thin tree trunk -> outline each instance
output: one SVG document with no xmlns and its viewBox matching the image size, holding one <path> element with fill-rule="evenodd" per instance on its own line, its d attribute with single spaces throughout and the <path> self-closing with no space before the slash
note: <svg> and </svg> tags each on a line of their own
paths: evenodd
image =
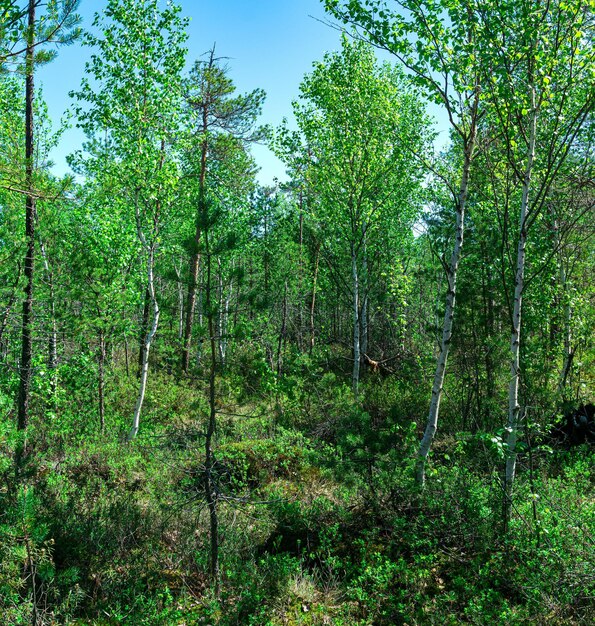
<svg viewBox="0 0 595 626">
<path fill-rule="evenodd" d="M 147 296 L 153 310 L 151 327 L 146 334 L 141 352 L 142 358 L 140 374 L 139 392 L 133 418 L 133 423 L 128 435 L 129 442 L 136 437 L 139 430 L 141 413 L 145 395 L 148 376 L 150 349 L 159 324 L 160 310 L 156 292 L 154 271 L 155 257 L 159 231 L 159 220 L 161 205 L 159 198 L 156 203 L 151 235 L 151 242 L 147 241 L 142 225 L 139 203 L 139 190 L 137 190 L 134 204 L 137 233 L 139 240 L 147 255 Z M 165 156 L 165 140 L 161 141 L 161 157 L 159 169 L 163 167 Z"/>
<path fill-rule="evenodd" d="M 184 334 L 184 290 L 183 285 L 180 274 L 180 272 L 176 267 L 176 272 L 178 292 L 178 339 L 182 341 Z"/>
<path fill-rule="evenodd" d="M 224 364 L 223 362 L 224 356 L 223 338 L 224 326 L 224 289 L 221 259 L 217 257 L 217 317 L 216 321 L 217 333 L 217 342 L 220 366 L 221 372 L 224 368 Z"/>
<path fill-rule="evenodd" d="M 160 310 L 156 294 L 154 280 L 154 244 L 152 244 L 147 251 L 147 290 L 149 297 L 150 303 L 153 309 L 152 316 L 152 322 L 150 330 L 147 332 L 142 349 L 142 359 L 140 371 L 140 377 L 139 392 L 135 408 L 132 427 L 128 435 L 128 441 L 134 439 L 137 435 L 139 430 L 141 413 L 145 395 L 148 377 L 150 349 L 152 344 L 153 339 L 157 331 L 159 322 Z"/>
<path fill-rule="evenodd" d="M 360 319 L 361 333 L 361 358 L 363 359 L 368 352 L 369 340 L 369 317 L 368 319 L 369 300 L 366 286 L 363 287 L 364 294 L 362 300 Z"/>
<path fill-rule="evenodd" d="M 513 487 L 515 476 L 517 455 L 516 448 L 520 409 L 519 398 L 520 376 L 520 354 L 522 302 L 523 296 L 527 238 L 527 220 L 529 209 L 529 196 L 534 162 L 537 127 L 537 115 L 535 89 L 531 88 L 531 114 L 527 160 L 523 184 L 519 224 L 520 228 L 517 253 L 511 340 L 511 377 L 509 387 L 509 401 L 507 431 L 507 454 L 504 481 L 504 530 L 506 533 L 510 519 L 512 504 Z"/>
<path fill-rule="evenodd" d="M 359 384 L 361 356 L 360 335 L 360 322 L 359 299 L 359 278 L 357 264 L 357 260 L 354 243 L 351 247 L 353 303 L 352 301 L 353 329 L 353 358 L 352 383 L 353 392 L 357 397 Z"/>
<path fill-rule="evenodd" d="M 212 305 L 212 263 L 209 246 L 208 230 L 205 235 L 207 276 L 206 281 L 206 308 L 210 341 L 210 354 L 211 358 L 209 380 L 209 417 L 205 441 L 205 468 L 204 483 L 205 495 L 209 512 L 210 526 L 210 540 L 211 544 L 210 557 L 210 572 L 215 591 L 215 596 L 219 596 L 220 583 L 219 560 L 219 534 L 217 482 L 214 475 L 215 465 L 215 459 L 213 449 L 213 439 L 216 428 L 216 387 L 217 347 L 216 343 L 214 313 Z"/>
<path fill-rule="evenodd" d="M 361 306 L 360 320 L 361 346 L 361 358 L 368 354 L 369 336 L 369 327 L 368 310 L 369 292 L 368 269 L 366 236 L 364 232 L 363 237 L 363 254 L 361 280 L 361 289 L 360 287 L 362 305 Z"/>
<path fill-rule="evenodd" d="M 149 331 L 150 303 L 150 297 L 148 289 L 146 289 L 145 294 L 141 327 L 139 338 L 138 368 L 137 373 L 137 378 L 141 377 L 142 368 L 144 360 L 145 343 L 147 335 Z"/>
<path fill-rule="evenodd" d="M 304 262 L 303 258 L 304 238 L 303 236 L 304 232 L 303 198 L 303 194 L 300 190 L 299 201 L 299 248 L 298 271 L 298 299 L 297 322 L 297 343 L 299 353 L 303 351 L 303 294 L 303 286 Z"/>
<path fill-rule="evenodd" d="M 310 340 L 309 353 L 311 357 L 315 342 L 315 313 L 317 290 L 317 284 L 320 255 L 320 244 L 317 244 L 315 250 L 314 268 L 313 277 L 312 290 L 310 308 Z"/>
<path fill-rule="evenodd" d="M 25 67 L 26 71 L 25 116 L 25 157 L 26 161 L 25 184 L 27 193 L 26 198 L 26 237 L 27 247 L 24 266 L 24 271 L 26 282 L 22 318 L 22 345 L 18 402 L 18 419 L 17 426 L 19 430 L 26 430 L 29 422 L 29 411 L 30 389 L 32 366 L 32 327 L 35 245 L 35 197 L 33 191 L 34 151 L 34 73 L 36 1 L 29 0 L 28 11 L 28 24 L 27 45 Z"/>
<path fill-rule="evenodd" d="M 193 325 L 195 312 L 198 278 L 200 266 L 200 246 L 202 225 L 201 218 L 205 211 L 206 193 L 205 185 L 207 169 L 208 143 L 206 136 L 208 128 L 210 93 L 207 93 L 202 113 L 202 126 L 201 131 L 204 137 L 201 147 L 201 155 L 199 179 L 199 196 L 196 220 L 193 253 L 191 257 L 186 310 L 186 321 L 184 335 L 184 341 L 182 353 L 182 371 L 187 374 L 189 367 Z M 210 56 L 209 67 L 213 68 L 214 58 L 214 46 Z"/>
<path fill-rule="evenodd" d="M 437 427 L 447 361 L 451 342 L 456 299 L 456 291 L 458 267 L 461 257 L 464 239 L 464 222 L 470 174 L 477 130 L 476 125 L 478 99 L 476 98 L 472 115 L 472 126 L 464 151 L 464 161 L 458 200 L 456 208 L 456 235 L 455 243 L 447 273 L 448 287 L 441 343 L 435 370 L 429 414 L 425 431 L 420 444 L 416 469 L 416 482 L 422 487 L 425 483 L 425 465 Z"/>
<path fill-rule="evenodd" d="M 105 430 L 105 412 L 104 389 L 104 370 L 106 354 L 105 335 L 103 330 L 99 330 L 98 337 L 98 398 L 99 420 L 100 431 L 102 435 Z"/>
<path fill-rule="evenodd" d="M 199 287 L 197 295 L 198 309 L 198 323 L 201 328 L 203 327 L 204 318 L 203 309 L 203 288 Z M 204 337 L 200 337 L 196 349 L 195 361 L 197 369 L 200 366 L 203 350 Z"/>
</svg>

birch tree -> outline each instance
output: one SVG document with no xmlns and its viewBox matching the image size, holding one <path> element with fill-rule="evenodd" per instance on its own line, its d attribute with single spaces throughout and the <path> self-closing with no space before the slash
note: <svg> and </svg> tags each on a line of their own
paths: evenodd
<svg viewBox="0 0 595 626">
<path fill-rule="evenodd" d="M 310 218 L 323 229 L 325 253 L 335 267 L 335 278 L 350 297 L 352 316 L 352 390 L 357 395 L 362 358 L 362 331 L 369 292 L 371 267 L 375 258 L 374 249 L 380 236 L 399 236 L 407 232 L 416 216 L 416 206 L 412 196 L 419 182 L 419 169 L 415 167 L 414 151 L 423 151 L 426 119 L 414 93 L 406 87 L 398 70 L 388 64 L 378 65 L 372 48 L 362 42 L 350 42 L 344 37 L 341 53 L 327 54 L 304 79 L 300 89 L 300 100 L 294 104 L 294 111 L 301 136 L 302 152 L 307 162 L 305 173 L 309 187 L 318 197 L 317 203 L 310 206 Z M 281 143 L 296 142 L 285 130 L 281 135 Z M 342 258 L 350 269 L 343 274 L 340 264 Z"/>
<path fill-rule="evenodd" d="M 522 2 L 493 2 L 481 4 L 477 9 L 483 32 L 482 50 L 485 72 L 485 96 L 499 140 L 503 141 L 507 158 L 506 164 L 515 180 L 519 206 L 517 227 L 516 256 L 513 269 L 514 285 L 511 296 L 510 382 L 508 395 L 507 454 L 504 476 L 504 523 L 505 529 L 510 517 L 516 468 L 519 421 L 524 411 L 521 405 L 521 385 L 522 377 L 521 356 L 523 299 L 527 282 L 532 279 L 527 274 L 530 233 L 551 195 L 552 187 L 595 103 L 595 52 L 592 45 L 594 32 L 593 11 L 582 0 L 547 2 L 526 0 Z"/>
<path fill-rule="evenodd" d="M 471 171 L 476 151 L 478 125 L 481 117 L 480 98 L 481 86 L 480 81 L 481 71 L 476 50 L 478 33 L 473 11 L 473 0 L 325 0 L 325 8 L 335 17 L 358 28 L 360 35 L 368 39 L 375 45 L 395 55 L 407 69 L 414 83 L 420 87 L 430 101 L 444 109 L 464 157 L 456 179 L 438 174 L 446 183 L 451 193 L 455 212 L 452 255 L 445 268 L 447 287 L 444 319 L 433 381 L 430 407 L 425 431 L 419 447 L 416 480 L 422 487 L 425 481 L 425 465 L 438 424 L 440 405 L 452 335 L 456 301 L 457 275 L 463 249 L 465 218 Z"/>
<path fill-rule="evenodd" d="M 76 10 L 79 0 L 53 0 L 42 6 L 40 0 L 30 0 L 23 7 L 14 1 L 2 7 L 7 24 L 13 24 L 12 47 L 6 39 L 1 42 L 0 61 L 4 62 L 8 59 L 19 60 L 19 54 L 24 55 L 23 64 L 25 80 L 25 130 L 24 179 L 16 186 L 25 198 L 25 229 L 26 250 L 23 264 L 25 281 L 21 330 L 21 355 L 19 369 L 18 413 L 17 424 L 19 430 L 26 430 L 29 422 L 29 407 L 33 352 L 33 304 L 35 269 L 36 235 L 36 194 L 35 183 L 36 167 L 35 158 L 36 140 L 35 69 L 38 64 L 50 61 L 57 53 L 41 49 L 41 44 L 54 43 L 58 45 L 71 43 L 79 34 Z"/>
<path fill-rule="evenodd" d="M 158 0 L 109 0 L 103 16 L 97 15 L 93 24 L 103 32 L 100 38 L 87 34 L 86 43 L 99 49 L 87 65 L 87 74 L 95 79 L 94 85 L 85 77 L 76 98 L 88 106 L 78 106 L 79 123 L 90 137 L 103 133 L 108 135 L 118 163 L 122 191 L 132 214 L 143 255 L 145 278 L 144 289 L 149 307 L 148 326 L 142 328 L 143 338 L 141 347 L 139 391 L 129 436 L 132 440 L 138 432 L 148 376 L 150 350 L 159 325 L 160 309 L 155 283 L 155 268 L 162 226 L 174 204 L 174 193 L 178 179 L 176 163 L 170 149 L 171 138 L 178 125 L 181 106 L 181 75 L 185 60 L 185 22 L 180 16 L 180 7 L 170 3 L 161 11 Z"/>
</svg>

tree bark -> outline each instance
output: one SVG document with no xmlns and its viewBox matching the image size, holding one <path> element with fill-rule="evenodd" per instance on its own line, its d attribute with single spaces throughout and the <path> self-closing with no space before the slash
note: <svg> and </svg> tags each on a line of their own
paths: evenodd
<svg viewBox="0 0 595 626">
<path fill-rule="evenodd" d="M 210 343 L 209 403 L 209 416 L 205 440 L 205 467 L 204 482 L 205 496 L 209 512 L 210 528 L 210 572 L 216 596 L 219 597 L 220 582 L 219 559 L 219 547 L 218 490 L 215 474 L 215 458 L 213 448 L 213 440 L 216 428 L 216 384 L 217 350 L 214 314 L 212 303 L 212 260 L 210 252 L 208 230 L 205 235 L 207 273 L 206 282 L 206 310 Z"/>
<path fill-rule="evenodd" d="M 180 272 L 176 266 L 176 275 L 178 291 L 178 340 L 182 342 L 184 335 L 184 289 L 183 284 L 181 278 Z"/>
<path fill-rule="evenodd" d="M 315 313 L 317 289 L 317 284 L 320 254 L 320 244 L 317 244 L 315 248 L 314 268 L 313 277 L 311 298 L 310 307 L 310 337 L 309 354 L 312 355 L 313 350 L 315 343 Z"/>
<path fill-rule="evenodd" d="M 199 178 L 199 198 L 196 219 L 194 242 L 194 248 L 190 263 L 186 311 L 186 320 L 184 334 L 184 341 L 182 353 L 182 369 L 184 373 L 188 372 L 192 339 L 192 333 L 196 303 L 197 287 L 200 264 L 200 246 L 202 226 L 201 217 L 205 212 L 206 192 L 205 186 L 207 169 L 208 143 L 207 135 L 210 110 L 209 106 L 211 94 L 209 90 L 205 96 L 202 112 L 202 126 L 201 131 L 204 136 L 201 147 L 201 156 Z M 213 68 L 214 60 L 214 47 L 210 54 L 209 68 Z"/>
<path fill-rule="evenodd" d="M 105 430 L 105 411 L 104 388 L 104 370 L 106 354 L 105 334 L 103 330 L 99 330 L 98 337 L 98 401 L 99 419 L 100 433 L 103 434 Z"/>
<path fill-rule="evenodd" d="M 299 353 L 303 352 L 303 308 L 304 304 L 303 297 L 303 287 L 304 261 L 303 257 L 304 239 L 304 225 L 303 202 L 303 192 L 300 190 L 298 207 L 299 209 L 299 247 L 298 270 L 298 298 L 297 321 L 297 345 Z"/>
<path fill-rule="evenodd" d="M 366 237 L 364 233 L 363 238 L 363 256 L 361 282 L 361 311 L 360 315 L 361 343 L 361 358 L 368 353 L 369 337 L 369 318 L 368 314 L 369 298 L 369 291 L 368 268 L 367 254 Z"/>
<path fill-rule="evenodd" d="M 504 481 L 504 529 L 506 533 L 510 518 L 512 506 L 513 485 L 515 477 L 517 456 L 516 445 L 518 436 L 519 416 L 521 408 L 519 402 L 520 370 L 520 353 L 522 308 L 527 238 L 527 219 L 529 211 L 529 198 L 535 153 L 537 126 L 537 117 L 535 88 L 531 87 L 531 113 L 527 159 L 523 183 L 519 225 L 520 230 L 517 251 L 511 342 L 511 377 L 509 387 L 509 399 L 507 433 L 507 454 Z"/>
<path fill-rule="evenodd" d="M 145 290 L 143 312 L 139 337 L 139 344 L 138 363 L 137 378 L 140 378 L 144 359 L 145 340 L 149 331 L 150 303 L 150 296 L 147 288 Z"/>
<path fill-rule="evenodd" d="M 25 233 L 27 245 L 24 267 L 24 274 L 26 280 L 22 313 L 22 346 L 20 368 L 20 378 L 18 400 L 18 419 L 17 426 L 19 430 L 26 430 L 29 422 L 29 412 L 30 390 L 32 367 L 32 329 L 35 245 L 35 197 L 33 191 L 34 153 L 34 76 L 35 44 L 36 0 L 29 0 L 28 9 L 28 28 L 25 66 L 26 70 L 25 109 L 25 149 L 26 169 L 25 173 L 26 199 L 26 226 Z"/>
<path fill-rule="evenodd" d="M 140 371 L 140 377 L 139 392 L 135 408 L 133 419 L 133 423 L 128 435 L 128 441 L 134 439 L 137 435 L 139 430 L 141 413 L 145 395 L 148 376 L 150 350 L 154 336 L 157 332 L 160 314 L 160 310 L 156 294 L 154 280 L 154 244 L 151 244 L 147 252 L 147 290 L 150 303 L 153 309 L 152 314 L 152 322 L 150 330 L 146 334 L 142 348 L 142 359 Z"/>
<path fill-rule="evenodd" d="M 451 342 L 456 299 L 457 275 L 463 247 L 464 237 L 464 223 L 469 181 L 477 131 L 477 113 L 479 101 L 476 95 L 471 121 L 471 129 L 464 147 L 464 162 L 456 209 L 456 238 L 447 273 L 448 287 L 441 342 L 435 370 L 429 413 L 426 428 L 420 444 L 416 469 L 416 482 L 422 487 L 425 483 L 425 468 L 431 445 L 437 429 L 440 405 L 448 356 Z"/>
<path fill-rule="evenodd" d="M 359 285 L 359 278 L 357 264 L 357 258 L 354 244 L 352 242 L 351 249 L 352 273 L 352 283 L 353 299 L 352 303 L 353 327 L 353 359 L 352 382 L 352 388 L 353 392 L 357 397 L 358 393 L 360 372 L 361 354 L 360 336 Z"/>
</svg>

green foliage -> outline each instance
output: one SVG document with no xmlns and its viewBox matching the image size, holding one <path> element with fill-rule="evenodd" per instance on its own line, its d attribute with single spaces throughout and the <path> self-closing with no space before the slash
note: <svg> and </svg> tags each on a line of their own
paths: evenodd
<svg viewBox="0 0 595 626">
<path fill-rule="evenodd" d="M 177 5 L 153 0 L 110 0 L 84 41 L 94 49 L 77 100 L 77 119 L 88 140 L 69 160 L 80 179 L 57 181 L 40 169 L 52 145 L 45 104 L 38 97 L 35 112 L 41 123 L 35 189 L 41 270 L 36 276 L 30 416 L 27 431 L 16 431 L 15 414 L 21 345 L 22 236 L 24 115 L 21 111 L 22 75 L 0 74 L 0 624 L 189 626 L 391 626 L 397 624 L 590 624 L 595 610 L 595 468 L 588 443 L 570 450 L 551 444 L 551 425 L 567 410 L 593 398 L 595 368 L 592 227 L 594 158 L 592 8 L 578 1 L 548 3 L 350 0 L 324 2 L 330 13 L 400 59 L 400 66 L 377 62 L 373 47 L 356 38 L 320 59 L 303 81 L 295 110 L 298 130 L 282 125 L 272 143 L 289 168 L 290 181 L 273 187 L 257 188 L 250 145 L 270 135 L 258 122 L 264 100 L 262 89 L 237 95 L 229 70 L 212 53 L 184 77 L 186 24 Z M 464 255 L 458 276 L 456 321 L 441 405 L 441 425 L 427 464 L 427 486 L 421 492 L 412 479 L 440 333 L 457 188 L 468 146 L 474 102 L 479 125 L 468 189 Z M 523 313 L 521 411 L 515 483 L 507 532 L 503 532 L 501 466 L 510 454 L 505 425 L 515 245 L 521 229 L 514 209 L 522 202 L 529 122 L 540 113 L 529 200 L 532 204 Z M 43 43 L 67 43 L 77 32 L 74 1 L 51 1 L 40 9 L 38 61 L 48 60 Z M 159 307 L 160 327 L 150 354 L 142 431 L 134 441 L 125 441 L 138 390 L 137 366 L 153 303 Z M 0 1 L 0 65 L 21 61 L 26 3 Z M 431 159 L 425 100 L 444 106 L 453 128 L 450 147 Z M 217 590 L 211 571 L 214 536 L 220 552 L 221 586 Z M 357 363 L 362 381 L 354 388 L 348 379 Z M 539 108 L 528 108 L 531 89 L 538 95 Z M 355 330 L 360 333 L 361 363 L 356 357 Z M 213 534 L 213 502 L 219 527 Z"/>
</svg>

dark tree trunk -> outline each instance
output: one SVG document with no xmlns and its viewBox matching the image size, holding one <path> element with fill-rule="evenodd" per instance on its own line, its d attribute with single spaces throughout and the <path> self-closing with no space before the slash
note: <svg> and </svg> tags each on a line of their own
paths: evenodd
<svg viewBox="0 0 595 626">
<path fill-rule="evenodd" d="M 303 270 L 304 262 L 303 258 L 304 236 L 303 196 L 300 191 L 299 208 L 299 265 L 298 288 L 297 332 L 297 343 L 299 352 L 303 351 L 303 296 Z"/>
<path fill-rule="evenodd" d="M 28 28 L 26 58 L 25 156 L 26 160 L 25 182 L 26 188 L 26 229 L 25 233 L 27 246 L 24 267 L 24 272 L 26 281 L 24 294 L 22 321 L 22 348 L 20 368 L 20 379 L 18 399 L 18 429 L 23 431 L 27 428 L 29 420 L 29 411 L 32 353 L 32 328 L 33 294 L 35 252 L 35 197 L 33 191 L 34 145 L 34 74 L 35 36 L 34 32 L 36 4 L 35 0 L 29 0 L 28 15 Z"/>
<path fill-rule="evenodd" d="M 313 275 L 312 290 L 310 306 L 310 340 L 309 353 L 311 357 L 315 342 L 315 314 L 316 306 L 317 284 L 319 264 L 320 254 L 320 246 L 318 243 L 315 249 L 314 270 Z"/>
<path fill-rule="evenodd" d="M 202 226 L 201 216 L 205 214 L 206 208 L 206 191 L 205 186 L 207 169 L 208 141 L 206 137 L 208 126 L 210 110 L 209 106 L 211 94 L 209 90 L 205 96 L 204 105 L 202 111 L 202 127 L 200 131 L 204 136 L 201 147 L 201 155 L 199 179 L 199 197 L 194 240 L 194 249 L 191 256 L 186 311 L 186 319 L 181 363 L 183 372 L 187 373 L 189 368 L 192 337 L 200 263 L 200 245 Z M 212 68 L 214 64 L 214 47 L 210 55 L 209 67 Z"/>
<path fill-rule="evenodd" d="M 206 255 L 206 300 L 205 305 L 208 323 L 208 329 L 210 341 L 210 354 L 211 358 L 209 380 L 209 414 L 205 442 L 205 463 L 204 486 L 210 522 L 210 572 L 215 591 L 215 596 L 219 596 L 220 581 L 219 560 L 219 531 L 218 508 L 218 489 L 215 474 L 215 458 L 213 448 L 213 440 L 216 428 L 216 380 L 217 358 L 217 344 L 215 332 L 215 313 L 213 309 L 212 294 L 212 260 L 209 248 L 209 237 L 207 231 L 205 235 Z"/>
<path fill-rule="evenodd" d="M 98 400 L 100 432 L 103 434 L 105 430 L 105 411 L 104 388 L 104 374 L 106 354 L 106 350 L 105 335 L 103 330 L 100 330 L 98 336 Z"/>
</svg>

